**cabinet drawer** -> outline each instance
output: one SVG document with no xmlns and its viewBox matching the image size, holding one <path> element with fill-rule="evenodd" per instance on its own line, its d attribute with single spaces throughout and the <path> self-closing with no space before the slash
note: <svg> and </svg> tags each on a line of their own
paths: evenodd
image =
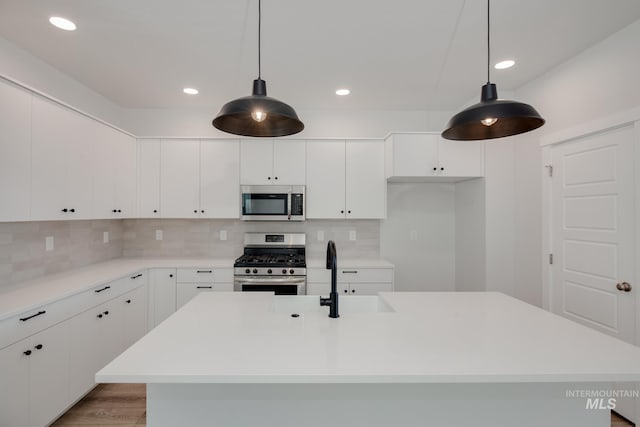
<svg viewBox="0 0 640 427">
<path fill-rule="evenodd" d="M 219 283 L 215 284 L 212 282 L 200 282 L 198 283 L 178 283 L 176 289 L 176 309 L 180 308 L 194 297 L 201 292 L 226 291 L 233 291 L 233 284 L 227 283 Z"/>
<path fill-rule="evenodd" d="M 373 268 L 361 268 L 357 269 L 345 268 L 338 268 L 338 274 L 337 281 L 341 283 L 393 283 L 393 269 L 379 268 L 371 269 Z"/>
<path fill-rule="evenodd" d="M 102 303 L 140 286 L 146 283 L 146 271 L 139 271 L 116 280 L 96 286 L 80 295 L 85 295 L 86 300 L 84 310 L 94 306 Z"/>
<path fill-rule="evenodd" d="M 233 281 L 233 268 L 220 268 L 216 269 L 209 267 L 204 267 L 200 268 L 177 269 L 177 282 L 201 283 L 204 282 L 228 282 Z"/>
</svg>

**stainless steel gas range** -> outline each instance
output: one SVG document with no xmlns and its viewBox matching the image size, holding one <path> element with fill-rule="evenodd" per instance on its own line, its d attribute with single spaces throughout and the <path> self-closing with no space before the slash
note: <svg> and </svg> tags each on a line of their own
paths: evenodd
<svg viewBox="0 0 640 427">
<path fill-rule="evenodd" d="M 243 255 L 234 262 L 234 290 L 246 292 L 273 292 L 278 295 L 306 295 L 306 271 L 305 248 L 306 237 L 304 233 L 245 233 Z"/>
</svg>

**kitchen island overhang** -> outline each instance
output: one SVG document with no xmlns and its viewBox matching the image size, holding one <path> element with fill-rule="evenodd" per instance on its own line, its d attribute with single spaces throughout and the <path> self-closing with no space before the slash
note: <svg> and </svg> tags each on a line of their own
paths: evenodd
<svg viewBox="0 0 640 427">
<path fill-rule="evenodd" d="M 209 293 L 201 294 L 99 372 L 97 382 L 139 382 L 148 384 L 148 426 L 170 426 L 175 413 L 189 416 L 189 425 L 249 425 L 253 412 L 270 425 L 312 425 L 308 411 L 326 411 L 328 404 L 339 419 L 332 425 L 347 425 L 367 419 L 367 425 L 406 425 L 424 425 L 425 418 L 448 425 L 480 425 L 477 420 L 485 420 L 492 425 L 503 425 L 508 416 L 518 416 L 519 425 L 552 425 L 562 419 L 570 425 L 608 426 L 608 410 L 586 408 L 586 399 L 567 397 L 567 390 L 608 388 L 612 382 L 640 381 L 640 349 L 499 293 L 382 293 L 376 306 L 344 305 L 340 319 L 331 319 L 309 303 L 311 296 L 288 302 L 271 294 Z"/>
</svg>

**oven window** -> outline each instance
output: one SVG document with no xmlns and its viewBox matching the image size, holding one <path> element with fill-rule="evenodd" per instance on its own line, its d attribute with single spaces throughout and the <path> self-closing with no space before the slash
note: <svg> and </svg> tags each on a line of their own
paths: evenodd
<svg viewBox="0 0 640 427">
<path fill-rule="evenodd" d="M 243 215 L 287 215 L 287 194 L 249 194 L 245 193 L 243 196 Z"/>
<path fill-rule="evenodd" d="M 266 285 L 264 284 L 253 285 L 249 284 L 245 284 L 241 286 L 243 292 L 273 292 L 277 295 L 297 295 L 297 285 L 277 284 Z"/>
</svg>

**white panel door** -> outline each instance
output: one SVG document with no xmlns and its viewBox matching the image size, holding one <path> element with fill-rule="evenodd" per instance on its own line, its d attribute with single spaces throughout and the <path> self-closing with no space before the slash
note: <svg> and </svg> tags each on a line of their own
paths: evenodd
<svg viewBox="0 0 640 427">
<path fill-rule="evenodd" d="M 345 141 L 323 140 L 315 140 L 307 142 L 307 159 L 306 163 L 307 177 L 306 198 L 307 218 L 345 218 Z"/>
<path fill-rule="evenodd" d="M 117 211 L 115 175 L 119 173 L 120 166 L 116 148 L 115 133 L 118 132 L 107 126 L 96 123 L 95 126 L 96 136 L 95 141 L 94 154 L 97 160 L 93 169 L 93 188 L 92 217 L 97 219 L 108 218 L 116 218 L 119 216 Z"/>
<path fill-rule="evenodd" d="M 122 334 L 123 344 L 122 349 L 125 350 L 147 333 L 147 286 L 141 286 L 117 298 L 122 306 L 123 319 L 122 326 Z"/>
<path fill-rule="evenodd" d="M 2 202 L 0 209 L 0 221 L 26 221 L 29 217 L 31 166 L 31 95 L 24 91 L 5 83 L 0 83 L 0 198 Z"/>
<path fill-rule="evenodd" d="M 79 398 L 83 395 L 95 385 L 95 374 L 101 367 L 102 359 L 100 354 L 102 350 L 99 344 L 101 339 L 100 334 L 100 330 L 101 318 L 96 317 L 102 313 L 99 306 L 78 315 L 69 320 L 69 363 L 72 368 L 69 372 L 69 395 L 71 400 L 75 400 Z"/>
<path fill-rule="evenodd" d="M 200 209 L 203 217 L 212 218 L 240 218 L 240 186 L 239 182 L 240 168 L 239 142 L 235 140 L 201 140 L 200 169 Z"/>
<path fill-rule="evenodd" d="M 161 214 L 163 218 L 189 218 L 200 217 L 200 186 L 199 182 L 200 176 L 200 140 L 192 140 L 166 139 L 162 141 L 161 158 Z"/>
<path fill-rule="evenodd" d="M 305 161 L 306 157 L 306 145 L 304 140 L 277 140 L 273 142 L 273 172 L 274 184 L 291 185 L 304 185 L 306 181 Z"/>
<path fill-rule="evenodd" d="M 384 143 L 380 141 L 346 141 L 346 218 L 386 218 L 386 182 L 384 168 Z"/>
<path fill-rule="evenodd" d="M 143 218 L 155 218 L 160 216 L 160 199 L 161 177 L 161 141 L 158 139 L 142 139 L 137 141 L 138 149 L 138 217 Z"/>
<path fill-rule="evenodd" d="M 552 227 L 553 264 L 552 269 L 552 311 L 625 341 L 633 343 L 635 328 L 635 289 L 630 292 L 618 290 L 616 285 L 631 281 L 634 273 L 634 189 L 633 150 L 634 132 L 633 127 L 625 127 L 558 145 L 553 148 Z"/>
<path fill-rule="evenodd" d="M 70 208 L 74 210 L 69 219 L 91 219 L 93 214 L 92 209 L 93 173 L 96 163 L 103 161 L 94 155 L 94 151 L 97 123 L 93 120 L 74 112 L 66 111 L 71 117 L 70 127 L 63 129 L 67 136 L 64 146 L 58 148 L 65 150 L 66 162 L 66 181 L 67 197 Z"/>
<path fill-rule="evenodd" d="M 277 183 L 273 174 L 273 140 L 263 138 L 254 140 L 241 140 L 241 172 L 240 183 L 243 185 L 265 185 Z"/>
<path fill-rule="evenodd" d="M 176 269 L 151 269 L 149 275 L 149 315 L 148 319 L 149 329 L 152 329 L 163 321 L 176 311 Z"/>
</svg>

